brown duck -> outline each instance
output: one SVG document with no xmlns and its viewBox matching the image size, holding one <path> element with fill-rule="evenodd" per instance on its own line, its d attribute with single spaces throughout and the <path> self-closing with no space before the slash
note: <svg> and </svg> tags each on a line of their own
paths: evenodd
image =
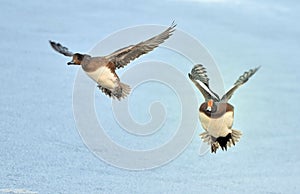
<svg viewBox="0 0 300 194">
<path fill-rule="evenodd" d="M 88 76 L 92 79 L 98 84 L 98 88 L 104 93 L 110 97 L 115 98 L 119 100 L 126 97 L 130 92 L 130 86 L 127 85 L 121 82 L 115 70 L 124 67 L 133 60 L 144 54 L 148 53 L 157 47 L 167 39 L 171 36 L 175 29 L 176 23 L 175 25 L 173 21 L 172 25 L 163 32 L 145 41 L 139 43 L 135 45 L 131 45 L 118 50 L 106 56 L 94 57 L 87 54 L 73 53 L 59 43 L 49 41 L 53 49 L 58 52 L 66 56 L 73 58 L 72 61 L 67 63 L 69 65 L 81 65 L 82 69 L 86 72 Z"/>
<path fill-rule="evenodd" d="M 188 75 L 191 80 L 201 92 L 205 99 L 205 102 L 200 105 L 199 112 L 199 117 L 201 124 L 205 131 L 200 136 L 204 142 L 206 142 L 211 145 L 211 152 L 215 153 L 220 146 L 222 150 L 227 150 L 227 147 L 231 147 L 233 145 L 238 142 L 242 134 L 241 132 L 232 128 L 233 123 L 234 119 L 234 107 L 228 102 L 231 97 L 235 91 L 242 85 L 247 82 L 250 77 L 253 76 L 260 67 L 255 68 L 248 71 L 243 74 L 239 78 L 229 90 L 220 99 L 218 95 L 209 88 L 209 79 L 206 73 L 206 69 L 202 65 L 198 64 L 193 67 L 192 71 Z"/>
</svg>

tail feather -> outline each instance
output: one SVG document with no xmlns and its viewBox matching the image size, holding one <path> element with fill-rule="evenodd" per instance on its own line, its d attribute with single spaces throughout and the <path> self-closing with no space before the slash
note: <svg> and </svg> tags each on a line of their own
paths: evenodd
<svg viewBox="0 0 300 194">
<path fill-rule="evenodd" d="M 239 142 L 240 137 L 242 136 L 242 132 L 238 130 L 232 129 L 231 128 L 232 132 L 232 140 L 235 142 Z"/>
<path fill-rule="evenodd" d="M 130 94 L 131 90 L 130 86 L 126 84 L 122 83 L 120 83 L 120 87 L 122 88 L 122 93 L 119 99 L 119 100 L 123 98 L 125 98 Z"/>
<path fill-rule="evenodd" d="M 98 85 L 98 88 L 104 93 L 110 97 L 114 99 L 116 99 L 120 100 L 127 97 L 131 90 L 130 86 L 123 83 L 120 83 L 118 87 L 117 87 L 112 90 L 105 88 L 100 85 Z"/>
<path fill-rule="evenodd" d="M 217 149 L 220 147 L 221 147 L 223 151 L 224 149 L 227 150 L 227 147 L 230 147 L 235 145 L 239 141 L 242 134 L 242 132 L 238 130 L 232 129 L 231 128 L 232 132 L 230 133 L 225 137 L 221 137 L 215 138 L 212 136 L 206 131 L 202 133 L 199 135 L 203 141 L 204 142 L 209 144 L 210 146 L 211 144 L 211 151 L 212 153 L 216 153 Z"/>
<path fill-rule="evenodd" d="M 232 131 L 231 136 L 232 137 L 228 140 L 226 145 L 229 147 L 233 146 L 238 142 L 239 142 L 241 135 L 242 137 L 242 132 L 238 130 L 232 129 L 231 129 Z"/>
<path fill-rule="evenodd" d="M 201 138 L 203 142 L 210 144 L 212 143 L 211 135 L 208 135 L 210 134 L 206 131 L 204 132 L 199 135 Z"/>
</svg>

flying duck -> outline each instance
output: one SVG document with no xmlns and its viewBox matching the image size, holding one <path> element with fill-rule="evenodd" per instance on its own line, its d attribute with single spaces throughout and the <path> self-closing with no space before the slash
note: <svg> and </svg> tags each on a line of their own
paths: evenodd
<svg viewBox="0 0 300 194">
<path fill-rule="evenodd" d="M 247 82 L 249 78 L 255 74 L 260 67 L 255 68 L 245 72 L 243 75 L 241 75 L 231 88 L 220 98 L 217 94 L 210 89 L 209 84 L 209 80 L 206 69 L 200 64 L 194 66 L 190 73 L 188 75 L 190 79 L 196 86 L 200 91 L 204 97 L 205 101 L 199 108 L 199 117 L 201 124 L 205 131 L 206 132 L 201 133 L 200 136 L 204 142 L 208 143 L 211 147 L 211 152 L 215 153 L 220 146 L 222 150 L 227 150 L 227 147 L 231 147 L 233 145 L 238 142 L 242 134 L 241 131 L 233 129 L 232 128 L 234 117 L 234 107 L 228 102 L 232 96 L 235 91 L 242 85 Z"/>
<path fill-rule="evenodd" d="M 115 70 L 124 67 L 133 60 L 144 54 L 148 53 L 157 47 L 167 39 L 171 36 L 175 29 L 176 23 L 175 25 L 173 21 L 172 25 L 163 32 L 145 41 L 139 43 L 135 45 L 131 45 L 120 49 L 106 56 L 94 57 L 87 54 L 75 53 L 69 51 L 67 47 L 53 41 L 49 41 L 53 49 L 58 52 L 68 57 L 72 57 L 72 61 L 67 63 L 69 65 L 81 65 L 82 69 L 86 72 L 89 77 L 95 81 L 98 85 L 97 87 L 104 93 L 110 97 L 120 100 L 126 97 L 130 92 L 130 86 L 121 82 Z"/>
</svg>

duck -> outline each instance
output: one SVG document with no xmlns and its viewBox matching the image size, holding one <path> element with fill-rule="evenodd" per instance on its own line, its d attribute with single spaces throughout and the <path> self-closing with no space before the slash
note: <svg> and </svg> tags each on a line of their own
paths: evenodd
<svg viewBox="0 0 300 194">
<path fill-rule="evenodd" d="M 161 44 L 171 36 L 175 30 L 176 24 L 173 22 L 166 30 L 159 34 L 153 37 L 134 45 L 131 45 L 120 49 L 108 55 L 104 56 L 99 56 L 93 57 L 89 54 L 75 53 L 71 52 L 68 48 L 57 42 L 49 40 L 51 47 L 57 52 L 63 55 L 68 57 L 72 57 L 71 61 L 66 64 L 69 65 L 80 65 L 84 71 L 92 80 L 96 82 L 99 89 L 101 91 L 109 97 L 119 100 L 126 98 L 129 94 L 131 90 L 130 86 L 126 84 L 121 82 L 119 77 L 116 72 L 117 69 L 123 68 L 132 61 L 140 56 L 149 52 L 153 50 Z"/>
<path fill-rule="evenodd" d="M 235 145 L 240 139 L 242 135 L 241 131 L 232 128 L 234 119 L 234 106 L 228 102 L 231 98 L 236 90 L 245 83 L 259 70 L 260 66 L 249 70 L 243 73 L 229 90 L 220 98 L 209 86 L 209 79 L 207 75 L 207 71 L 205 67 L 201 64 L 196 64 L 192 69 L 188 76 L 204 97 L 205 101 L 200 105 L 199 110 L 199 119 L 202 127 L 205 131 L 199 135 L 203 142 L 209 144 L 211 147 L 211 153 L 215 153 L 220 148 L 227 151 L 227 148 Z"/>
</svg>

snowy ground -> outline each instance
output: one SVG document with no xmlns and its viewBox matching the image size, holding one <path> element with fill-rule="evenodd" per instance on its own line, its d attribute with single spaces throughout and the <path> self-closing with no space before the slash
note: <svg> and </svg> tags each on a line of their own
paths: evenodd
<svg viewBox="0 0 300 194">
<path fill-rule="evenodd" d="M 57 1 L 18 1 L 1 0 L 0 34 L 2 38 L 0 49 L 0 84 L 2 91 L 0 97 L 0 193 L 164 193 L 300 193 L 300 156 L 297 150 L 300 146 L 299 123 L 299 110 L 300 87 L 298 83 L 300 74 L 299 57 L 300 28 L 298 24 L 300 5 L 297 1 L 274 1 L 200 0 L 165 0 L 157 2 L 125 1 Z M 234 128 L 243 130 L 243 137 L 237 146 L 225 152 L 220 151 L 216 154 L 197 155 L 201 142 L 197 135 L 183 153 L 169 164 L 148 171 L 129 171 L 113 167 L 100 160 L 89 151 L 82 141 L 75 126 L 72 107 L 72 95 L 74 81 L 78 68 L 65 65 L 68 59 L 53 52 L 48 43 L 49 39 L 60 41 L 76 51 L 88 51 L 97 43 L 111 33 L 126 27 L 147 24 L 169 25 L 173 19 L 177 22 L 178 28 L 192 35 L 204 44 L 214 57 L 223 76 L 225 87 L 229 88 L 243 71 L 262 64 L 261 69 L 247 84 L 237 91 L 231 101 L 236 110 Z M 138 102 L 144 99 L 138 98 L 152 85 L 148 85 L 145 89 L 136 92 L 132 100 Z M 110 101 L 101 94 L 95 94 L 109 111 Z M 120 129 L 109 128 L 109 133 L 117 142 Z M 138 140 L 133 144 L 126 145 L 143 147 L 143 141 Z M 133 112 L 148 110 L 146 105 L 139 110 L 132 107 Z M 147 57 L 156 57 L 161 52 L 154 52 Z M 179 115 L 175 112 L 168 116 L 174 119 Z M 197 134 L 203 130 L 198 124 Z M 111 126 L 107 120 L 104 126 Z M 199 93 L 199 102 L 203 99 Z M 135 112 L 136 116 L 144 113 Z M 127 144 L 125 137 L 122 143 Z"/>
</svg>

